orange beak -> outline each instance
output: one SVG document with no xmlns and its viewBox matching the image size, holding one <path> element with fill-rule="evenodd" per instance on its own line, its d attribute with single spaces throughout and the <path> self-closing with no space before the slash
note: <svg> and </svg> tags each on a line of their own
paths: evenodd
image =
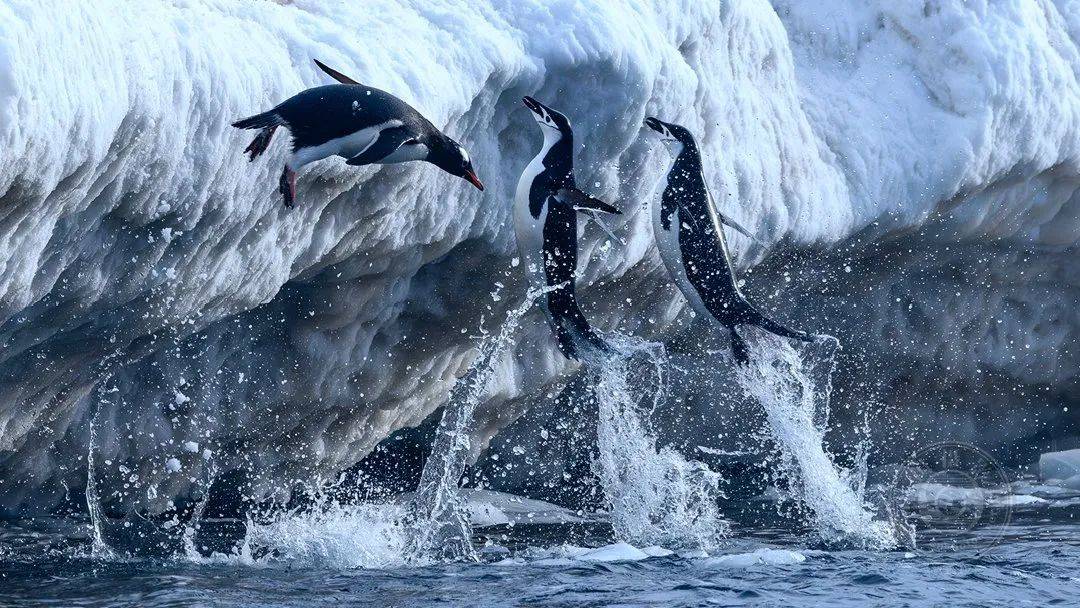
<svg viewBox="0 0 1080 608">
<path fill-rule="evenodd" d="M 473 171 L 467 171 L 463 177 L 473 185 L 480 191 L 484 191 L 484 186 L 477 176 Z"/>
</svg>

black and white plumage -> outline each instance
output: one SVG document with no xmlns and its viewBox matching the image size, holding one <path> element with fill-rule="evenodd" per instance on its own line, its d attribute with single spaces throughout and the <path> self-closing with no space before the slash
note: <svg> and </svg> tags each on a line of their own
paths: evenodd
<svg viewBox="0 0 1080 608">
<path fill-rule="evenodd" d="M 754 325 L 780 336 L 806 341 L 814 339 L 807 333 L 789 329 L 766 317 L 755 308 L 740 291 L 730 258 L 723 230 L 724 224 L 749 237 L 748 232 L 718 211 L 705 182 L 700 154 L 693 136 L 683 127 L 649 117 L 644 124 L 659 134 L 675 155 L 674 161 L 660 186 L 661 195 L 654 200 L 652 218 L 657 245 L 666 267 L 694 310 L 705 318 L 713 318 L 730 331 L 733 354 L 737 362 L 744 364 L 750 360 L 747 346 L 736 330 L 737 325 Z"/>
<path fill-rule="evenodd" d="M 541 150 L 525 169 L 518 183 L 515 200 L 514 221 L 518 247 L 531 283 L 538 286 L 555 288 L 544 296 L 543 307 L 562 353 L 569 358 L 581 361 L 596 353 L 612 350 L 591 327 L 578 306 L 575 295 L 575 277 L 577 266 L 577 213 L 581 211 L 619 213 L 617 209 L 582 192 L 576 186 L 573 170 L 573 134 L 569 121 L 565 116 L 530 97 L 524 97 L 524 102 L 541 128 L 544 138 Z"/>
<path fill-rule="evenodd" d="M 252 161 L 266 150 L 277 127 L 284 127 L 291 132 L 293 151 L 282 172 L 279 188 L 288 207 L 292 207 L 295 197 L 296 172 L 306 164 L 332 156 L 344 157 L 349 165 L 390 164 L 420 160 L 431 163 L 451 174 L 467 180 L 480 190 L 484 189 L 473 168 L 469 155 L 461 145 L 443 133 L 409 104 L 385 91 L 363 85 L 315 60 L 320 68 L 342 84 L 321 86 L 303 91 L 268 111 L 233 123 L 234 128 L 259 129 L 259 133 L 245 151 Z"/>
</svg>

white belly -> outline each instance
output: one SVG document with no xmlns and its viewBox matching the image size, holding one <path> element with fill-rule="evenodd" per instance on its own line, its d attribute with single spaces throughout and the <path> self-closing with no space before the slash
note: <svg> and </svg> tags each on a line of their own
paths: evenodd
<svg viewBox="0 0 1080 608">
<path fill-rule="evenodd" d="M 653 197 L 652 204 L 652 222 L 654 229 L 654 237 L 662 260 L 670 275 L 675 283 L 696 313 L 710 319 L 711 315 L 697 291 L 687 277 L 678 240 L 678 233 L 681 223 L 677 209 L 670 217 L 669 229 L 665 230 L 661 224 L 662 194 L 666 186 L 666 177 L 660 183 L 659 194 Z"/>
<path fill-rule="evenodd" d="M 427 158 L 429 151 L 427 146 L 419 143 L 402 145 L 393 152 L 382 159 L 378 164 L 393 164 L 412 161 L 423 160 Z"/>
<path fill-rule="evenodd" d="M 317 146 L 307 147 L 296 151 L 288 163 L 290 168 L 295 171 L 307 164 L 332 156 L 339 156 L 347 159 L 363 152 L 377 140 L 380 133 L 385 129 L 401 126 L 401 121 L 391 120 L 386 122 L 371 126 L 345 136 L 333 139 Z M 426 155 L 426 146 L 413 146 L 418 148 L 423 147 Z"/>
<path fill-rule="evenodd" d="M 548 212 L 548 206 L 544 206 L 538 218 L 532 217 L 529 208 L 529 191 L 534 178 L 543 170 L 542 159 L 538 156 L 527 166 L 519 180 L 515 197 L 514 214 L 514 224 L 519 253 L 531 285 L 536 286 L 546 286 L 546 275 L 544 271 L 544 255 L 543 228 Z"/>
</svg>

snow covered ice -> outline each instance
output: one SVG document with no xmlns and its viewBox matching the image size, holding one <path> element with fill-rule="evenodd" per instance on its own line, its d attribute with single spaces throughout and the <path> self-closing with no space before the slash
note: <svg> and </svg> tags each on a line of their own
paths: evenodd
<svg viewBox="0 0 1080 608">
<path fill-rule="evenodd" d="M 625 244 L 599 256 L 608 237 L 592 226 L 581 241 L 581 292 L 592 323 L 656 339 L 683 309 L 653 250 L 644 204 L 668 158 L 639 134 L 645 114 L 683 123 L 697 133 L 718 204 L 764 244 L 734 236 L 732 247 L 743 269 L 784 248 L 808 250 L 858 241 L 891 243 L 920 228 L 921 242 L 940 256 L 914 281 L 900 277 L 889 258 L 846 275 L 851 286 L 864 286 L 853 340 L 892 349 L 947 381 L 982 371 L 1052 398 L 1077 378 L 1080 354 L 1061 346 L 1077 339 L 1075 248 L 1080 230 L 1080 11 L 1075 1 L 765 2 L 590 1 L 571 5 L 519 0 L 248 3 L 227 0 L 173 5 L 106 1 L 95 3 L 7 3 L 0 6 L 0 453 L 0 505 L 5 511 L 50 509 L 84 483 L 90 403 L 102 399 L 96 452 L 107 509 L 159 511 L 190 491 L 209 463 L 184 449 L 189 442 L 214 452 L 217 467 L 255 469 L 252 494 L 348 468 L 395 429 L 417 424 L 434 410 L 475 355 L 471 338 L 481 319 L 499 319 L 515 299 L 486 296 L 497 280 L 512 294 L 525 292 L 509 220 L 513 185 L 536 145 L 519 100 L 526 93 L 560 106 L 576 123 L 578 179 L 601 199 L 625 202 L 612 228 Z M 285 137 L 253 164 L 241 153 L 249 138 L 227 124 L 326 80 L 311 58 L 403 97 L 468 148 L 489 191 L 482 194 L 426 165 L 356 169 L 329 160 L 304 168 L 297 209 L 285 210 L 275 192 Z M 498 369 L 490 399 L 478 409 L 480 448 L 538 392 L 574 370 L 556 351 L 539 314 L 533 314 Z M 156 491 L 122 492 L 120 462 Z M 784 288 L 784 278 L 764 271 L 748 279 L 761 289 Z M 953 263 L 981 272 L 972 284 L 959 284 L 947 269 Z"/>
</svg>

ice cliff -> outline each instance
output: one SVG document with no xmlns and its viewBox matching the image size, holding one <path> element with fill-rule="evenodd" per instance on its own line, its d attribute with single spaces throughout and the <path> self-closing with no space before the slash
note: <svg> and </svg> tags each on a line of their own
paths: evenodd
<svg viewBox="0 0 1080 608">
<path fill-rule="evenodd" d="M 567 112 L 578 130 L 578 182 L 627 211 L 614 228 L 622 244 L 591 226 L 582 237 L 583 293 L 595 325 L 662 338 L 680 331 L 682 302 L 663 276 L 643 207 L 668 156 L 640 127 L 646 113 L 683 123 L 699 134 L 718 204 L 762 240 L 731 239 L 753 293 L 781 314 L 860 346 L 867 355 L 850 386 L 872 385 L 902 420 L 918 408 L 937 412 L 943 402 L 991 426 L 995 415 L 1015 431 L 1014 405 L 1054 422 L 1019 437 L 1078 434 L 1077 414 L 1060 409 L 1080 396 L 1080 263 L 1080 0 L 925 1 L 647 0 L 370 0 L 363 2 L 37 2 L 9 0 L 0 11 L 0 508 L 41 511 L 75 498 L 85 481 L 88 427 L 96 416 L 96 454 L 106 506 L 157 511 L 201 481 L 208 462 L 252 472 L 257 493 L 285 480 L 329 476 L 354 463 L 394 429 L 417 424 L 438 407 L 475 353 L 474 340 L 525 293 L 509 220 L 513 187 L 540 138 L 519 99 L 529 93 Z M 469 148 L 488 190 L 482 194 L 426 165 L 357 169 L 327 159 L 301 173 L 298 208 L 286 210 L 275 192 L 286 145 L 283 136 L 254 164 L 241 154 L 249 136 L 228 124 L 327 79 L 314 68 L 312 57 L 408 100 Z M 572 368 L 559 356 L 537 314 L 499 368 L 498 386 L 480 412 L 485 439 L 563 381 Z"/>
</svg>

